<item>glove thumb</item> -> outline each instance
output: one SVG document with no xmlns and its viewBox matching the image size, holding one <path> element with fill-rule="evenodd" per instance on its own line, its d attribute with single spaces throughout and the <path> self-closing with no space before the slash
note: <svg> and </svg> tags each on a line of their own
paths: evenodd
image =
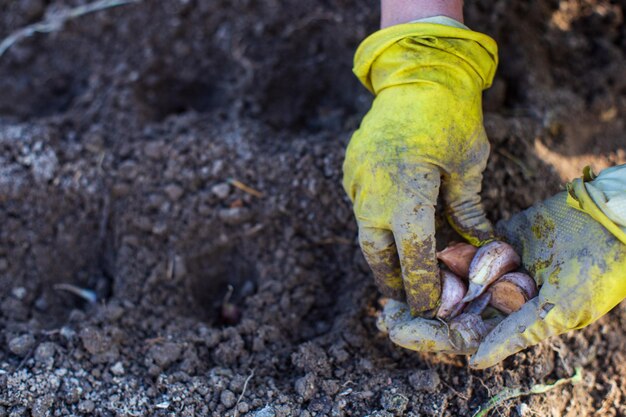
<svg viewBox="0 0 626 417">
<path fill-rule="evenodd" d="M 563 312 L 559 311 L 560 307 L 544 299 L 540 296 L 528 302 L 518 311 L 510 315 L 488 334 L 470 361 L 470 367 L 477 369 L 484 369 L 495 365 L 509 356 L 537 343 L 549 337 L 561 334 L 569 330 L 565 325 L 555 318 L 563 316 Z M 545 320 L 549 317 L 553 320 Z"/>
</svg>

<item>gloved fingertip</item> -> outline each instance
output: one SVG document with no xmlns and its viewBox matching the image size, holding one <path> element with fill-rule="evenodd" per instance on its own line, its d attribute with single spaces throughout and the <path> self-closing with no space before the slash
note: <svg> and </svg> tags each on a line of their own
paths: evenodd
<svg viewBox="0 0 626 417">
<path fill-rule="evenodd" d="M 484 369 L 495 365 L 501 362 L 510 356 L 524 349 L 537 343 L 553 334 L 554 328 L 545 325 L 538 314 L 541 303 L 539 298 L 534 298 L 528 302 L 518 311 L 510 315 L 494 328 L 485 338 L 481 343 L 476 353 L 471 359 L 469 364 L 472 369 Z"/>
<path fill-rule="evenodd" d="M 411 316 L 407 304 L 396 300 L 390 299 L 386 303 L 382 311 L 377 318 L 376 323 L 377 328 L 383 333 L 388 333 L 395 326 L 400 323 L 410 320 Z"/>
<path fill-rule="evenodd" d="M 378 330 L 382 333 L 386 334 L 389 332 L 389 328 L 387 326 L 382 313 L 380 314 L 379 314 L 376 320 L 376 326 Z"/>
<path fill-rule="evenodd" d="M 486 354 L 479 349 L 470 359 L 469 364 L 470 368 L 477 370 L 482 370 L 496 365 L 500 360 L 490 358 L 491 355 L 488 353 Z"/>
<path fill-rule="evenodd" d="M 416 318 L 392 327 L 389 333 L 390 340 L 395 344 L 404 348 L 416 351 L 427 352 L 454 352 L 455 348 L 450 341 L 447 330 L 444 325 L 439 321 Z"/>
</svg>

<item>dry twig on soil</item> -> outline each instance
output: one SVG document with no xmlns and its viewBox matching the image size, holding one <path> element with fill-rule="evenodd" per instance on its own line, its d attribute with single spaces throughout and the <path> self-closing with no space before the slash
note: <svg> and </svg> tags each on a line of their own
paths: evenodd
<svg viewBox="0 0 626 417">
<path fill-rule="evenodd" d="M 243 398 L 246 392 L 249 381 L 251 380 L 254 375 L 254 368 L 246 379 L 240 395 L 238 398 L 236 403 L 234 407 L 235 411 L 234 412 L 234 417 L 238 417 L 239 413 L 238 406 L 241 401 Z"/>
<path fill-rule="evenodd" d="M 49 33 L 55 31 L 60 30 L 67 21 L 98 11 L 128 4 L 141 2 L 143 0 L 101 0 L 88 4 L 79 6 L 71 9 L 63 10 L 50 14 L 45 20 L 33 24 L 20 29 L 14 32 L 6 38 L 0 44 L 0 57 L 13 45 L 23 39 L 32 36 L 37 33 Z"/>
<path fill-rule="evenodd" d="M 263 193 L 262 192 L 257 190 L 238 180 L 234 179 L 230 178 L 232 179 L 228 179 L 228 183 L 241 190 L 245 192 L 258 198 L 262 198 L 263 197 Z"/>
</svg>

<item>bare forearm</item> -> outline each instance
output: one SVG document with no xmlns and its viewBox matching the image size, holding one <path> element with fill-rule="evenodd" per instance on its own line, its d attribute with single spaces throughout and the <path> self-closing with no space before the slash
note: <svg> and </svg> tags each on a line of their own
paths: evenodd
<svg viewBox="0 0 626 417">
<path fill-rule="evenodd" d="M 463 0 L 381 0 L 381 28 L 412 21 L 423 18 L 437 16 L 447 16 L 463 23 Z"/>
</svg>

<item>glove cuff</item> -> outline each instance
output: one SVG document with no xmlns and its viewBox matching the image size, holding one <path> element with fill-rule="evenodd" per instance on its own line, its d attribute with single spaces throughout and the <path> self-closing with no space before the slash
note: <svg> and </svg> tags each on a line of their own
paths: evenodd
<svg viewBox="0 0 626 417">
<path fill-rule="evenodd" d="M 589 215 L 603 226 L 619 240 L 626 245 L 626 232 L 613 220 L 607 214 L 606 202 L 599 201 L 595 201 L 589 190 L 586 186 L 586 183 L 593 186 L 589 188 L 596 194 L 597 198 L 601 196 L 593 187 L 595 180 L 601 180 L 604 174 L 611 174 L 615 173 L 622 178 L 626 177 L 626 165 L 605 170 L 597 177 L 592 173 L 589 167 L 586 167 L 582 178 L 577 179 L 567 184 L 567 189 L 568 193 L 567 200 L 567 204 L 572 207 Z M 626 195 L 626 189 L 622 192 Z M 606 199 L 606 196 L 602 195 L 601 197 Z"/>
<path fill-rule="evenodd" d="M 390 62 L 396 62 L 399 68 L 399 79 L 395 78 L 391 83 L 404 83 L 412 81 L 405 78 L 412 72 L 402 67 L 408 64 L 417 68 L 421 65 L 431 67 L 439 65 L 443 68 L 449 68 L 453 66 L 464 66 L 475 74 L 479 78 L 481 90 L 490 87 L 498 64 L 497 45 L 492 38 L 484 34 L 470 30 L 433 23 L 408 23 L 393 26 L 377 31 L 364 40 L 358 48 L 355 55 L 353 72 L 367 89 L 376 94 L 380 89 L 389 86 L 387 82 L 379 86 L 372 81 L 372 68 L 375 62 L 390 48 L 408 38 L 414 43 L 423 46 L 424 55 L 424 61 L 420 63 L 419 54 L 407 54 L 391 57 Z M 386 67 L 384 72 L 389 75 L 395 69 Z M 435 49 L 440 54 L 431 54 Z"/>
</svg>

